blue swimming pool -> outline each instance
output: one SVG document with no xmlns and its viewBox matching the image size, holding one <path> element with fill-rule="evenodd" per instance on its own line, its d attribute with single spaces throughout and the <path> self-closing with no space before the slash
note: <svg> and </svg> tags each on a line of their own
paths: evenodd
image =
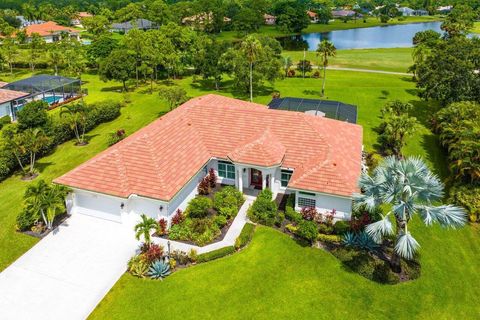
<svg viewBox="0 0 480 320">
<path fill-rule="evenodd" d="M 51 105 L 52 104 L 57 102 L 62 98 L 60 97 L 52 96 L 48 96 L 41 99 Z"/>
</svg>

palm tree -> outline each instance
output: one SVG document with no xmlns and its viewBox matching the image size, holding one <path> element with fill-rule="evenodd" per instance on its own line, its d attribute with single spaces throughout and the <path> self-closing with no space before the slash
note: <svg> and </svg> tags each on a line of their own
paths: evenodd
<svg viewBox="0 0 480 320">
<path fill-rule="evenodd" d="M 258 60 L 262 52 L 262 46 L 259 40 L 251 35 L 246 37 L 244 41 L 241 44 L 241 49 L 247 58 L 249 65 L 249 81 L 250 101 L 253 102 L 253 66 Z"/>
<path fill-rule="evenodd" d="M 40 213 L 45 225 L 49 224 L 48 223 L 47 217 L 45 213 L 46 209 L 45 204 L 43 200 L 43 196 L 48 188 L 47 184 L 44 180 L 40 180 L 37 184 L 29 184 L 25 192 L 24 196 L 26 207 L 29 211 Z"/>
<path fill-rule="evenodd" d="M 317 52 L 317 56 L 320 56 L 322 60 L 323 66 L 323 81 L 321 95 L 324 96 L 326 80 L 326 70 L 329 63 L 329 57 L 335 57 L 336 55 L 336 48 L 333 43 L 327 40 L 322 40 L 318 45 L 318 47 L 316 51 Z"/>
<path fill-rule="evenodd" d="M 63 186 L 57 185 L 49 186 L 44 180 L 40 180 L 37 184 L 32 184 L 27 187 L 24 197 L 27 209 L 32 211 L 39 212 L 47 228 L 51 230 L 53 227 L 54 220 L 57 215 L 65 211 L 65 206 L 64 201 L 65 197 L 68 193 L 69 189 Z"/>
<path fill-rule="evenodd" d="M 45 133 L 42 129 L 36 128 L 28 128 L 24 132 L 20 134 L 23 141 L 23 145 L 29 154 L 30 164 L 29 171 L 29 175 L 33 178 L 35 171 L 34 167 L 36 160 L 36 156 L 38 152 L 39 152 L 51 142 L 51 140 Z"/>
<path fill-rule="evenodd" d="M 140 240 L 140 237 L 143 235 L 144 240 L 145 244 L 150 245 L 151 241 L 151 239 L 150 234 L 151 230 L 157 230 L 158 226 L 158 224 L 154 219 L 149 217 L 142 213 L 141 217 L 142 221 L 137 224 L 134 228 L 135 232 L 135 236 L 137 240 Z"/>
<path fill-rule="evenodd" d="M 371 211 L 381 205 L 388 205 L 391 209 L 382 219 L 367 226 L 366 230 L 377 242 L 381 241 L 383 236 L 394 235 L 394 229 L 389 217 L 394 217 L 396 224 L 396 237 L 394 249 L 390 262 L 393 270 L 397 272 L 401 272 L 401 258 L 412 259 L 419 246 L 418 242 L 414 239 L 407 226 L 414 214 L 418 214 L 427 226 L 437 221 L 442 226 L 458 227 L 466 223 L 466 213 L 464 209 L 450 205 L 443 205 L 435 206 L 431 203 L 441 201 L 443 194 L 443 185 L 438 178 L 431 172 L 423 161 L 419 158 L 396 159 L 395 157 L 387 157 L 382 164 L 377 167 L 371 176 L 365 172 L 360 178 L 359 185 L 363 193 L 355 196 L 355 207 L 364 207 Z"/>
<path fill-rule="evenodd" d="M 285 77 L 289 76 L 288 75 L 288 72 L 290 68 L 293 64 L 291 57 L 287 56 L 289 57 L 283 57 L 282 61 L 283 63 L 283 68 L 285 72 Z"/>
<path fill-rule="evenodd" d="M 67 105 L 63 106 L 59 115 L 67 119 L 70 127 L 73 131 L 77 140 L 77 145 L 85 145 L 86 143 L 84 138 L 85 134 L 88 114 L 88 109 L 84 103 L 80 103 L 76 104 Z"/>
</svg>

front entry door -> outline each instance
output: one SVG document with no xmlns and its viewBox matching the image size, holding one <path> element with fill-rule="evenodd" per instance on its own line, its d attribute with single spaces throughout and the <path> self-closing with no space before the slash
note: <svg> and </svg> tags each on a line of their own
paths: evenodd
<svg viewBox="0 0 480 320">
<path fill-rule="evenodd" d="M 252 185 L 257 189 L 262 189 L 262 172 L 259 170 L 251 168 L 251 185 Z"/>
</svg>

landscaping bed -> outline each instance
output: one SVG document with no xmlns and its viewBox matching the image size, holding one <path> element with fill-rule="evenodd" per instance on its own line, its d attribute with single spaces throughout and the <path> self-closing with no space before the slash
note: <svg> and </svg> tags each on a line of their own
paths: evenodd
<svg viewBox="0 0 480 320">
<path fill-rule="evenodd" d="M 320 215 L 314 208 L 305 208 L 300 212 L 294 211 L 294 195 L 278 195 L 276 199 L 272 200 L 272 193 L 268 190 L 263 190 L 249 210 L 249 218 L 255 221 L 274 228 L 292 237 L 295 241 L 304 246 L 312 246 L 329 252 L 339 260 L 345 268 L 373 281 L 385 284 L 394 284 L 418 278 L 420 274 L 420 265 L 417 260 L 402 260 L 401 273 L 394 273 L 389 263 L 392 255 L 393 241 L 387 239 L 378 245 L 364 230 L 365 226 L 379 219 L 379 213 L 369 213 L 365 210 L 354 211 L 350 222 L 340 220 L 334 222 L 335 211 Z"/>
<path fill-rule="evenodd" d="M 67 214 L 66 212 L 55 217 L 55 219 L 53 223 L 53 228 L 51 229 L 46 228 L 45 224 L 41 222 L 40 222 L 31 228 L 30 230 L 20 231 L 21 232 L 30 236 L 36 237 L 37 238 L 42 239 L 48 235 L 51 232 L 68 219 L 71 215 Z"/>
<path fill-rule="evenodd" d="M 167 222 L 164 218 L 159 221 L 159 227 L 154 236 L 195 245 L 202 246 L 220 241 L 223 239 L 237 214 L 244 202 L 244 198 L 242 193 L 232 186 L 221 185 L 216 183 L 217 178 L 214 171 L 212 169 L 200 183 L 198 187 L 198 195 L 190 201 L 185 211 L 178 210 L 172 218 L 170 228 L 167 228 Z"/>
</svg>

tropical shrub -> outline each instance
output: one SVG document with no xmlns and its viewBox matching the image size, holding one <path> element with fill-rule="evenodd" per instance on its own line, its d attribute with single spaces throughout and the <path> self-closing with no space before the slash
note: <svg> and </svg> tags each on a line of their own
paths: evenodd
<svg viewBox="0 0 480 320">
<path fill-rule="evenodd" d="M 168 224 L 166 219 L 162 218 L 158 221 L 158 227 L 157 232 L 159 235 L 163 235 L 167 233 L 167 226 Z"/>
<path fill-rule="evenodd" d="M 273 226 L 276 220 L 277 216 L 277 206 L 276 202 L 272 200 L 272 192 L 268 189 L 263 189 L 259 194 L 256 199 L 253 203 L 248 210 L 248 216 L 252 221 L 260 223 L 269 226 Z"/>
<path fill-rule="evenodd" d="M 143 236 L 144 241 L 146 245 L 150 245 L 151 241 L 151 237 L 150 232 L 153 230 L 157 231 L 158 227 L 158 223 L 153 218 L 149 217 L 144 214 L 143 214 L 139 217 L 141 217 L 141 221 L 135 225 L 134 230 L 136 239 L 139 240 Z"/>
<path fill-rule="evenodd" d="M 250 223 L 246 223 L 243 228 L 238 238 L 236 239 L 235 246 L 236 249 L 239 249 L 243 247 L 250 242 L 252 238 L 255 231 L 255 225 L 254 225 Z"/>
<path fill-rule="evenodd" d="M 142 255 L 136 255 L 129 260 L 128 265 L 128 270 L 132 275 L 137 277 L 144 278 L 148 272 L 149 266 L 148 264 Z"/>
<path fill-rule="evenodd" d="M 374 240 L 366 231 L 362 231 L 358 233 L 351 232 L 349 231 L 344 234 L 342 241 L 345 246 L 350 247 L 354 247 L 365 250 L 369 251 L 373 251 L 378 250 L 379 246 Z"/>
<path fill-rule="evenodd" d="M 145 260 L 150 264 L 151 263 L 156 260 L 158 260 L 162 258 L 164 252 L 163 247 L 157 244 L 152 243 L 152 244 L 149 245 L 147 250 L 144 253 Z"/>
<path fill-rule="evenodd" d="M 157 279 L 161 280 L 170 274 L 170 267 L 169 263 L 167 263 L 161 260 L 155 260 L 157 261 L 153 262 L 148 271 L 148 273 L 149 277 L 153 279 Z"/>
<path fill-rule="evenodd" d="M 319 233 L 326 234 L 332 234 L 334 231 L 334 229 L 332 225 L 327 224 L 323 223 L 319 223 L 318 225 L 318 229 Z"/>
<path fill-rule="evenodd" d="M 217 259 L 231 254 L 235 252 L 235 247 L 233 246 L 229 246 L 209 252 L 198 255 L 197 260 L 200 263 L 209 261 Z"/>
<path fill-rule="evenodd" d="M 180 223 L 176 224 L 172 224 L 172 225 L 169 230 L 169 238 L 173 240 L 187 240 L 191 238 L 191 227 L 192 219 L 186 219 Z"/>
<path fill-rule="evenodd" d="M 293 209 L 292 207 L 287 206 L 285 210 L 285 217 L 290 221 L 298 224 L 299 223 L 301 222 L 303 218 L 301 214 Z"/>
<path fill-rule="evenodd" d="M 186 265 L 189 261 L 189 256 L 184 252 L 179 250 L 175 250 L 170 254 L 171 258 L 175 259 L 180 265 Z"/>
<path fill-rule="evenodd" d="M 211 167 L 207 176 L 207 179 L 211 188 L 216 188 L 217 176 L 214 169 L 212 168 Z"/>
<path fill-rule="evenodd" d="M 169 265 L 171 270 L 174 270 L 176 267 L 177 263 L 175 259 L 171 258 L 169 260 L 168 258 Z"/>
<path fill-rule="evenodd" d="M 197 187 L 198 194 L 203 195 L 208 195 L 211 191 L 210 183 L 208 179 L 208 176 L 205 176 L 200 182 Z"/>
<path fill-rule="evenodd" d="M 275 225 L 278 227 L 281 227 L 285 219 L 285 214 L 282 212 L 278 211 L 277 217 L 275 221 Z"/>
<path fill-rule="evenodd" d="M 317 240 L 329 243 L 332 243 L 337 244 L 342 242 L 342 238 L 338 235 L 330 235 L 319 233 L 317 237 Z"/>
<path fill-rule="evenodd" d="M 227 218 L 225 216 L 221 215 L 217 215 L 214 219 L 215 224 L 221 229 L 222 228 L 227 224 Z"/>
<path fill-rule="evenodd" d="M 121 130 L 117 130 L 109 134 L 108 145 L 109 146 L 111 146 L 117 143 L 122 140 L 126 137 L 126 133 L 124 129 L 119 129 Z"/>
<path fill-rule="evenodd" d="M 285 229 L 291 233 L 295 234 L 298 229 L 298 227 L 292 224 L 287 224 L 285 227 Z"/>
<path fill-rule="evenodd" d="M 350 223 L 346 221 L 340 220 L 333 225 L 333 230 L 335 234 L 340 235 L 350 230 Z"/>
<path fill-rule="evenodd" d="M 182 211 L 181 209 L 177 209 L 176 213 L 175 214 L 172 218 L 171 222 L 172 226 L 175 225 L 176 225 L 184 221 L 185 220 L 185 216 Z"/>
<path fill-rule="evenodd" d="M 23 208 L 23 210 L 17 215 L 16 220 L 16 229 L 19 231 L 26 231 L 30 229 L 31 227 L 35 225 L 35 224 L 40 218 L 39 214 L 33 210 L 29 210 L 28 208 Z"/>
<path fill-rule="evenodd" d="M 191 249 L 188 255 L 188 259 L 193 263 L 197 262 L 198 258 L 198 255 L 196 250 L 195 249 Z"/>
<path fill-rule="evenodd" d="M 222 208 L 229 208 L 234 207 L 237 212 L 239 207 L 243 204 L 244 200 L 243 194 L 238 190 L 234 187 L 230 186 L 226 186 L 219 191 L 215 193 L 214 198 L 214 206 L 217 211 L 221 211 Z"/>
<path fill-rule="evenodd" d="M 0 117 L 0 130 L 6 125 L 11 123 L 11 119 L 10 116 L 7 115 L 7 116 Z"/>
<path fill-rule="evenodd" d="M 449 192 L 449 201 L 450 201 L 464 208 L 468 211 L 469 215 L 469 220 L 472 222 L 480 222 L 480 186 L 470 185 L 465 185 L 461 186 L 456 186 L 451 188 Z"/>
<path fill-rule="evenodd" d="M 311 221 L 315 220 L 315 219 L 318 215 L 317 209 L 309 207 L 305 207 L 301 209 L 301 214 L 303 218 L 303 219 Z"/>
<path fill-rule="evenodd" d="M 318 233 L 318 228 L 316 223 L 312 221 L 310 221 L 304 220 L 298 224 L 298 228 L 295 234 L 300 237 L 312 243 L 317 239 Z"/>
<path fill-rule="evenodd" d="M 213 204 L 212 200 L 206 197 L 195 197 L 194 199 L 190 200 L 190 201 L 186 210 L 187 216 L 191 217 L 192 218 L 202 218 L 206 217 L 209 213 L 209 209 L 213 208 Z"/>
<path fill-rule="evenodd" d="M 21 110 L 17 112 L 17 120 L 20 130 L 24 130 L 30 128 L 46 128 L 50 120 L 47 112 L 48 108 L 48 103 L 42 100 L 28 102 Z"/>
</svg>

